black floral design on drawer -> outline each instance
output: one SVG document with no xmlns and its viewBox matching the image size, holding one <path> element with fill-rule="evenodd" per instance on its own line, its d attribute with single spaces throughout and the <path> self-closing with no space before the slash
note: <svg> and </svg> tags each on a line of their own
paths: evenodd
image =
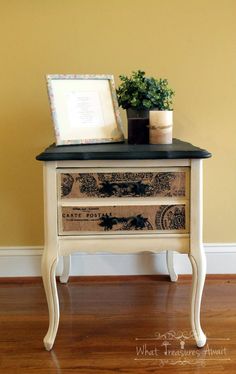
<svg viewBox="0 0 236 374">
<path fill-rule="evenodd" d="M 183 205 L 170 205 L 166 206 L 162 206 L 158 211 L 156 215 L 156 225 L 157 229 L 162 230 L 184 230 L 186 226 L 185 211 L 185 206 Z"/>
</svg>

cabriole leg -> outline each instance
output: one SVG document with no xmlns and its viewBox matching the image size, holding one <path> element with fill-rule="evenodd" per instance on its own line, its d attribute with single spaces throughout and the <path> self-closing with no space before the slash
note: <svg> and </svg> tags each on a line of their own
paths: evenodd
<svg viewBox="0 0 236 374">
<path fill-rule="evenodd" d="M 58 328 L 59 322 L 59 306 L 55 274 L 58 261 L 58 257 L 49 256 L 48 253 L 49 251 L 45 248 L 42 259 L 42 274 L 43 282 L 47 300 L 49 313 L 49 327 L 46 335 L 44 339 L 44 345 L 47 351 L 52 349 Z"/>
<path fill-rule="evenodd" d="M 63 283 L 67 283 L 69 278 L 70 273 L 71 261 L 71 256 L 69 255 L 67 256 L 63 256 L 63 269 L 62 273 L 60 277 L 60 282 Z"/>
<path fill-rule="evenodd" d="M 192 330 L 198 347 L 203 347 L 206 342 L 206 337 L 202 330 L 200 322 L 200 311 L 202 295 L 205 280 L 206 272 L 206 263 L 205 254 L 203 250 L 199 250 L 194 254 L 189 254 L 189 258 L 191 262 L 193 272 L 192 287 L 191 313 L 191 320 Z"/>
<path fill-rule="evenodd" d="M 171 281 L 174 282 L 176 282 L 178 280 L 178 276 L 176 272 L 175 273 L 174 264 L 174 255 L 173 251 L 168 251 L 167 250 L 166 255 L 167 266 Z"/>
</svg>

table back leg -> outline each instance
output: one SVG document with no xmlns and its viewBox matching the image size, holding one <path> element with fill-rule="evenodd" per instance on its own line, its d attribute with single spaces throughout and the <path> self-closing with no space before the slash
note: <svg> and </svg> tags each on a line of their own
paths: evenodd
<svg viewBox="0 0 236 374">
<path fill-rule="evenodd" d="M 178 279 L 178 275 L 175 271 L 174 266 L 174 255 L 173 251 L 168 251 L 167 250 L 166 255 L 167 266 L 171 281 L 174 282 L 176 282 Z"/>
<path fill-rule="evenodd" d="M 63 269 L 62 273 L 60 277 L 60 282 L 63 283 L 67 283 L 69 278 L 71 265 L 71 256 L 69 255 L 67 256 L 63 256 Z"/>
</svg>

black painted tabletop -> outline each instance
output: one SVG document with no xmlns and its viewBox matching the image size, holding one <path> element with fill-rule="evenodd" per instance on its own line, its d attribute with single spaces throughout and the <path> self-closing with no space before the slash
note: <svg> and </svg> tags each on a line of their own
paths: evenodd
<svg viewBox="0 0 236 374">
<path fill-rule="evenodd" d="M 180 159 L 185 158 L 189 159 L 196 158 L 210 158 L 212 154 L 205 150 L 178 139 L 173 139 L 173 143 L 168 145 L 152 144 L 133 145 L 126 142 L 120 143 L 115 143 L 72 145 L 57 146 L 54 144 L 45 149 L 45 151 L 38 155 L 35 159 L 42 161 L 76 160 L 107 160 L 130 159 Z"/>
</svg>

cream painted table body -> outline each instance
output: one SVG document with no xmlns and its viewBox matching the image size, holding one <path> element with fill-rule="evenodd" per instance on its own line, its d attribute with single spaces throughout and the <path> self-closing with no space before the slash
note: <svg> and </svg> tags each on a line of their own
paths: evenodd
<svg viewBox="0 0 236 374">
<path fill-rule="evenodd" d="M 45 245 L 42 261 L 42 274 L 49 310 L 49 328 L 44 340 L 45 349 L 50 350 L 54 344 L 59 322 L 59 306 L 55 274 L 59 256 L 64 256 L 64 269 L 60 281 L 66 282 L 69 276 L 70 254 L 80 251 L 92 253 L 98 252 L 135 253 L 143 251 L 159 252 L 167 250 L 167 263 L 172 281 L 177 279 L 173 266 L 173 251 L 188 255 L 192 264 L 193 274 L 191 317 L 191 324 L 198 348 L 204 346 L 206 339 L 200 324 L 200 306 L 206 271 L 206 263 L 202 243 L 202 159 L 212 156 L 208 152 L 176 139 L 171 145 L 142 145 L 114 144 L 67 146 L 59 147 L 51 146 L 38 156 L 38 160 L 44 161 Z"/>
</svg>

